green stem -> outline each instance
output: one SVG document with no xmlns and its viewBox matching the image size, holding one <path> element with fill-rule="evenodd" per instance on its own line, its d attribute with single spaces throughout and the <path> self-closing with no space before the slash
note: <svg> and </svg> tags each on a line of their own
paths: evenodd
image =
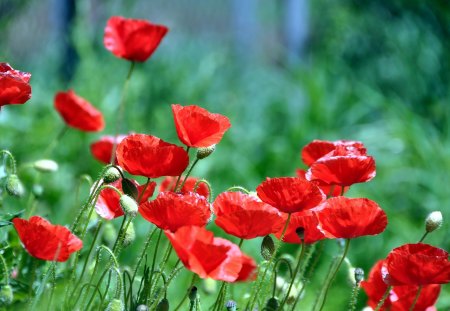
<svg viewBox="0 0 450 311">
<path fill-rule="evenodd" d="M 119 105 L 116 121 L 115 126 L 114 137 L 115 137 L 112 150 L 110 162 L 112 164 L 114 164 L 115 156 L 117 145 L 117 137 L 120 130 L 120 125 L 122 124 L 124 115 L 125 104 L 125 100 L 129 82 L 135 66 L 135 63 L 136 62 L 132 61 L 125 81 L 123 86 L 122 93 Z"/>
<path fill-rule="evenodd" d="M 418 290 L 413 302 L 409 309 L 409 311 L 413 311 L 415 306 L 417 303 L 421 292 L 423 287 L 421 284 L 418 288 Z"/>
<path fill-rule="evenodd" d="M 350 311 L 354 311 L 356 307 L 358 296 L 360 288 L 360 282 L 356 282 L 358 283 L 355 283 L 352 290 L 352 294 L 350 299 L 349 310 Z"/>
<path fill-rule="evenodd" d="M 288 217 L 287 219 L 281 235 L 279 241 L 276 243 L 274 252 L 271 257 L 263 273 L 261 278 L 258 277 L 256 287 L 255 293 L 252 294 L 250 299 L 245 309 L 248 310 L 253 310 L 255 304 L 265 279 L 267 273 L 274 259 L 275 258 L 279 248 L 280 247 L 289 224 L 291 217 L 291 213 L 288 213 Z"/>
<path fill-rule="evenodd" d="M 49 300 L 47 306 L 47 310 L 52 310 L 51 307 L 53 297 L 56 286 L 56 269 L 55 264 L 52 264 L 51 266 L 51 270 L 50 272 L 52 277 L 51 282 L 51 288 Z"/>
<path fill-rule="evenodd" d="M 207 186 L 209 195 L 208 200 L 210 202 L 212 202 L 212 188 L 208 181 L 207 181 L 204 179 L 199 179 L 195 184 L 193 190 L 194 193 L 195 191 L 196 193 L 197 189 L 201 183 L 205 184 Z"/>
<path fill-rule="evenodd" d="M 49 155 L 68 130 L 70 128 L 66 125 L 64 125 L 64 126 L 53 140 L 48 146 L 45 150 L 43 154 L 44 155 L 43 158 L 45 158 L 49 156 Z"/>
<path fill-rule="evenodd" d="M 213 306 L 212 310 L 215 311 L 219 311 L 221 307 L 223 304 L 224 299 L 226 295 L 226 292 L 227 282 L 223 281 L 221 286 L 216 300 Z"/>
<path fill-rule="evenodd" d="M 392 286 L 388 286 L 386 290 L 381 299 L 377 305 L 374 311 L 379 311 L 381 309 L 389 295 L 392 288 Z"/>
<path fill-rule="evenodd" d="M 180 302 L 174 310 L 174 311 L 178 311 L 183 304 L 184 302 L 187 298 L 189 294 L 189 291 L 195 283 L 197 277 L 198 276 L 194 273 L 190 284 L 186 293 Z"/>
<path fill-rule="evenodd" d="M 177 192 L 178 186 L 182 176 L 182 172 L 178 177 L 176 181 L 175 186 L 173 189 L 174 192 Z M 189 153 L 190 148 L 188 145 L 186 148 L 186 153 Z"/>
<path fill-rule="evenodd" d="M 423 236 L 421 238 L 418 243 L 422 243 L 428 234 L 430 232 L 425 232 Z"/>
<path fill-rule="evenodd" d="M 156 244 L 154 251 L 152 263 L 150 274 L 149 285 L 150 290 L 151 290 L 152 284 L 153 275 L 155 270 L 155 266 L 156 260 L 157 255 L 160 241 L 162 234 L 162 229 L 159 229 L 159 232 Z"/>
<path fill-rule="evenodd" d="M 292 277 L 291 280 L 289 287 L 284 299 L 281 304 L 279 308 L 279 310 L 283 310 L 283 308 L 286 303 L 288 299 L 297 275 L 300 269 L 305 252 L 306 248 L 306 247 L 303 243 L 302 246 L 301 251 L 300 253 L 297 264 Z"/>
<path fill-rule="evenodd" d="M 322 289 L 319 295 L 318 304 L 316 303 L 315 307 L 314 305 L 314 310 L 318 310 L 321 311 L 323 308 L 324 304 L 325 304 L 329 289 L 333 281 L 336 276 L 338 271 L 344 260 L 347 254 L 349 247 L 350 243 L 350 239 L 346 239 L 344 251 L 341 258 L 336 267 L 329 278 L 328 277 L 325 285 Z M 321 300 L 320 297 L 324 297 Z"/>
<path fill-rule="evenodd" d="M 180 190 L 184 188 L 183 187 L 191 173 L 196 164 L 197 164 L 199 160 L 198 158 L 193 161 L 195 162 L 193 162 L 185 176 L 183 181 L 179 187 L 178 191 L 182 191 Z"/>
<path fill-rule="evenodd" d="M 145 255 L 147 249 L 149 245 L 154 233 L 156 232 L 158 228 L 156 226 L 149 234 L 144 244 L 144 247 L 138 259 L 137 263 L 133 272 L 133 275 L 131 279 L 131 285 L 129 286 L 132 286 L 138 270 L 143 259 Z"/>
<path fill-rule="evenodd" d="M 239 191 L 244 193 L 249 195 L 250 191 L 243 187 L 239 186 L 233 186 L 229 188 L 225 191 L 228 192 Z"/>
<path fill-rule="evenodd" d="M 4 280 L 5 280 L 4 284 L 8 285 L 9 283 L 9 274 L 7 265 L 5 260 L 3 256 L 3 255 L 0 254 L 0 263 L 2 267 L 3 275 Z"/>
</svg>

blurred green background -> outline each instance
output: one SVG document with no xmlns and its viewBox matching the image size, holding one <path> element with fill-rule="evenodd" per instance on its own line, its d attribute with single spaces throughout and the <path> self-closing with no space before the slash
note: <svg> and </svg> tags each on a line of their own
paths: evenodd
<svg viewBox="0 0 450 311">
<path fill-rule="evenodd" d="M 51 0 L 39 1 L 0 0 L 0 61 L 9 63 L 16 69 L 32 73 L 33 98 L 24 105 L 5 106 L 0 113 L 0 148 L 11 150 L 20 165 L 42 158 L 45 149 L 63 127 L 63 123 L 53 108 L 53 96 L 58 91 L 72 88 L 100 109 L 105 115 L 107 126 L 103 133 L 87 134 L 71 129 L 50 157 L 60 164 L 60 171 L 43 177 L 44 196 L 40 199 L 37 212 L 57 223 L 69 224 L 83 197 L 77 201 L 74 194 L 81 174 L 97 176 L 102 168 L 90 155 L 89 144 L 104 134 L 112 134 L 123 83 L 129 66 L 127 62 L 116 58 L 103 48 L 103 28 L 110 15 L 148 19 L 168 26 L 171 30 L 151 59 L 135 68 L 128 93 L 124 132 L 149 133 L 178 144 L 170 107 L 171 103 L 196 104 L 229 117 L 233 125 L 212 156 L 198 165 L 193 174 L 210 180 L 216 194 L 236 184 L 253 190 L 266 177 L 294 175 L 295 169 L 303 166 L 300 157 L 300 149 L 313 139 L 333 140 L 345 139 L 362 141 L 377 162 L 377 176 L 371 183 L 354 185 L 347 195 L 354 197 L 366 197 L 376 201 L 388 213 L 389 225 L 381 236 L 356 239 L 351 247 L 349 257 L 353 264 L 368 271 L 375 261 L 385 257 L 391 249 L 405 243 L 418 241 L 423 231 L 423 220 L 430 211 L 439 210 L 450 220 L 450 106 L 450 3 L 443 1 L 376 0 L 266 1 L 132 1 L 80 0 L 75 2 Z M 345 310 L 351 293 L 342 271 L 331 293 L 325 310 Z M 428 237 L 426 242 L 450 250 L 449 224 L 445 222 L 442 228 Z M 444 285 L 437 310 L 450 308 L 450 289 Z M 335 249 L 334 242 L 330 241 L 319 272 L 323 274 Z M 4 199 L 5 210 L 19 210 L 26 200 Z M 306 307 L 313 300 L 318 281 L 312 282 L 301 305 Z M 19 173 L 29 190 L 33 186 L 34 172 L 24 169 Z M 244 250 L 258 257 L 259 239 L 244 245 Z M 139 236 L 144 236 L 150 225 L 140 222 L 138 228 Z M 361 295 L 360 307 L 364 305 L 365 296 Z M 294 253 L 297 246 L 284 249 Z"/>
</svg>

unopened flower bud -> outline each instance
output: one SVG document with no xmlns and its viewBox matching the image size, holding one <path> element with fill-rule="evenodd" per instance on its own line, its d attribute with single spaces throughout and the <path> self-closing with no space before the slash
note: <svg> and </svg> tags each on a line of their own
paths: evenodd
<svg viewBox="0 0 450 311">
<path fill-rule="evenodd" d="M 427 217 L 425 221 L 426 231 L 427 232 L 429 233 L 436 230 L 436 229 L 440 228 L 443 222 L 443 217 L 441 212 L 439 211 L 433 211 L 435 212 L 431 212 Z"/>
<path fill-rule="evenodd" d="M 169 309 L 169 301 L 165 298 L 163 298 L 158 304 L 156 308 L 156 311 L 168 311 Z"/>
<path fill-rule="evenodd" d="M 138 210 L 138 206 L 135 200 L 129 196 L 127 195 L 122 195 L 119 200 L 119 203 L 122 209 L 127 216 L 134 217 L 137 215 Z"/>
<path fill-rule="evenodd" d="M 237 309 L 237 304 L 236 302 L 232 300 L 228 300 L 225 305 L 225 306 L 227 310 L 228 311 L 236 311 Z"/>
<path fill-rule="evenodd" d="M 13 174 L 7 176 L 5 188 L 7 193 L 12 196 L 19 197 L 23 196 L 25 192 L 24 186 L 23 185 L 19 179 L 17 175 Z"/>
<path fill-rule="evenodd" d="M 13 291 L 11 286 L 9 285 L 4 285 L 0 290 L 0 305 L 9 305 L 12 303 L 13 299 Z"/>
<path fill-rule="evenodd" d="M 197 154 L 196 156 L 198 160 L 203 159 L 207 157 L 212 154 L 215 150 L 215 146 L 217 145 L 212 145 L 208 147 L 202 147 L 197 149 Z"/>
<path fill-rule="evenodd" d="M 106 245 L 111 245 L 114 243 L 117 236 L 117 231 L 113 224 L 110 222 L 106 222 L 104 225 L 102 238 Z"/>
<path fill-rule="evenodd" d="M 125 178 L 123 178 L 121 183 L 123 192 L 125 194 L 136 200 L 138 199 L 139 194 L 137 186 L 129 179 Z"/>
<path fill-rule="evenodd" d="M 54 172 L 58 170 L 58 165 L 55 161 L 48 159 L 40 159 L 42 160 L 35 161 L 33 165 L 35 169 L 41 172 L 46 173 Z"/>
<path fill-rule="evenodd" d="M 356 283 L 357 284 L 359 284 L 363 279 L 364 281 L 364 270 L 361 268 L 355 268 L 354 271 L 354 279 Z"/>
<path fill-rule="evenodd" d="M 105 172 L 103 176 L 103 179 L 106 184 L 109 184 L 114 182 L 120 178 L 121 176 L 121 175 L 117 168 L 115 167 L 110 166 Z"/>
<path fill-rule="evenodd" d="M 134 226 L 132 222 L 130 222 L 124 236 L 123 242 L 122 244 L 124 248 L 130 245 L 135 239 L 136 235 Z"/>
<path fill-rule="evenodd" d="M 105 311 L 124 311 L 125 309 L 123 302 L 119 299 L 113 299 L 108 305 Z"/>
<path fill-rule="evenodd" d="M 304 239 L 305 228 L 301 227 L 298 227 L 295 231 L 298 237 L 302 240 Z"/>
<path fill-rule="evenodd" d="M 266 306 L 264 310 L 270 311 L 274 311 L 278 310 L 280 304 L 279 303 L 278 299 L 276 297 L 272 297 L 267 301 Z"/>
<path fill-rule="evenodd" d="M 136 311 L 147 311 L 149 310 L 148 306 L 147 306 L 143 304 L 142 304 L 138 306 L 137 305 Z"/>
<path fill-rule="evenodd" d="M 266 260 L 270 260 L 270 259 L 275 251 L 275 245 L 273 239 L 268 235 L 264 237 L 261 246 L 261 256 Z"/>
<path fill-rule="evenodd" d="M 43 189 L 42 185 L 38 184 L 34 184 L 32 187 L 32 191 L 33 195 L 37 198 L 41 197 L 44 191 L 44 187 Z"/>
<path fill-rule="evenodd" d="M 209 278 L 205 279 L 204 279 L 202 283 L 203 285 L 203 290 L 207 295 L 211 295 L 216 293 L 217 291 L 217 281 L 213 279 Z"/>
<path fill-rule="evenodd" d="M 189 291 L 188 296 L 190 301 L 193 302 L 196 300 L 197 296 L 197 292 L 198 290 L 196 286 L 192 286 Z"/>
</svg>

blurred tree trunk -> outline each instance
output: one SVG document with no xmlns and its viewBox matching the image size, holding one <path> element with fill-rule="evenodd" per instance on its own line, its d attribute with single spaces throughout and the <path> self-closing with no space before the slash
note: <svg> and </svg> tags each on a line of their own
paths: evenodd
<svg viewBox="0 0 450 311">
<path fill-rule="evenodd" d="M 58 46 L 60 54 L 59 62 L 59 73 L 63 82 L 67 84 L 70 82 L 76 70 L 79 58 L 71 38 L 72 31 L 76 13 L 76 0 L 53 0 L 53 19 L 56 38 L 57 42 L 60 43 Z"/>
<path fill-rule="evenodd" d="M 291 64 L 301 61 L 305 53 L 307 40 L 309 33 L 309 7 L 308 0 L 285 0 L 284 5 L 283 36 L 286 46 L 287 61 Z"/>
</svg>

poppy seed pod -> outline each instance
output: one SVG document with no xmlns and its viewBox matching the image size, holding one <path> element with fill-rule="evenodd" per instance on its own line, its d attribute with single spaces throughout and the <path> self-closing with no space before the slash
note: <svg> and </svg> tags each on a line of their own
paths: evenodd
<svg viewBox="0 0 450 311">
<path fill-rule="evenodd" d="M 354 271 L 354 279 L 356 283 L 357 284 L 358 284 L 362 281 L 364 280 L 364 270 L 361 268 L 356 268 Z"/>
<path fill-rule="evenodd" d="M 0 304 L 3 305 L 9 305 L 12 303 L 13 299 L 13 291 L 11 286 L 9 285 L 4 285 L 0 290 Z"/>
<path fill-rule="evenodd" d="M 198 290 L 196 286 L 192 286 L 189 290 L 188 297 L 191 302 L 194 302 L 196 300 L 197 296 L 197 294 Z"/>
<path fill-rule="evenodd" d="M 121 311 L 125 310 L 125 308 L 123 302 L 119 299 L 113 299 L 108 305 L 105 311 Z"/>
<path fill-rule="evenodd" d="M 117 168 L 112 166 L 108 168 L 104 174 L 103 177 L 104 182 L 108 184 L 112 183 L 120 179 L 121 175 Z"/>
<path fill-rule="evenodd" d="M 279 300 L 275 297 L 271 297 L 267 302 L 264 310 L 270 311 L 274 311 L 278 310 L 280 303 L 279 305 Z"/>
<path fill-rule="evenodd" d="M 261 246 L 261 256 L 266 260 L 270 260 L 270 259 L 275 251 L 275 245 L 273 239 L 268 235 L 264 237 Z"/>
<path fill-rule="evenodd" d="M 208 278 L 204 280 L 203 279 L 202 287 L 203 291 L 208 295 L 211 295 L 216 293 L 217 291 L 217 281 L 213 279 L 209 278 Z"/>
<path fill-rule="evenodd" d="M 433 211 L 435 212 L 431 212 L 427 217 L 425 221 L 426 232 L 431 233 L 429 232 L 435 231 L 435 230 L 440 228 L 443 222 L 443 217 L 441 212 L 439 211 Z"/>
<path fill-rule="evenodd" d="M 156 311 L 168 311 L 169 309 L 169 301 L 165 298 L 163 298 L 158 304 L 156 308 Z"/>
<path fill-rule="evenodd" d="M 46 173 L 54 172 L 58 170 L 58 165 L 55 161 L 48 159 L 40 159 L 42 160 L 35 161 L 33 165 L 35 169 L 41 172 Z"/>
<path fill-rule="evenodd" d="M 129 196 L 127 195 L 122 195 L 119 200 L 119 203 L 125 215 L 129 216 L 134 217 L 137 215 L 138 210 L 138 206 L 135 200 Z"/>
<path fill-rule="evenodd" d="M 19 197 L 23 196 L 25 191 L 24 187 L 22 183 L 19 179 L 17 175 L 13 174 L 7 176 L 6 182 L 5 189 L 8 194 L 12 196 Z"/>
<path fill-rule="evenodd" d="M 215 144 L 208 147 L 201 147 L 197 149 L 197 153 L 196 156 L 198 160 L 203 159 L 207 157 L 212 154 L 215 150 L 216 149 L 216 145 Z"/>
</svg>

